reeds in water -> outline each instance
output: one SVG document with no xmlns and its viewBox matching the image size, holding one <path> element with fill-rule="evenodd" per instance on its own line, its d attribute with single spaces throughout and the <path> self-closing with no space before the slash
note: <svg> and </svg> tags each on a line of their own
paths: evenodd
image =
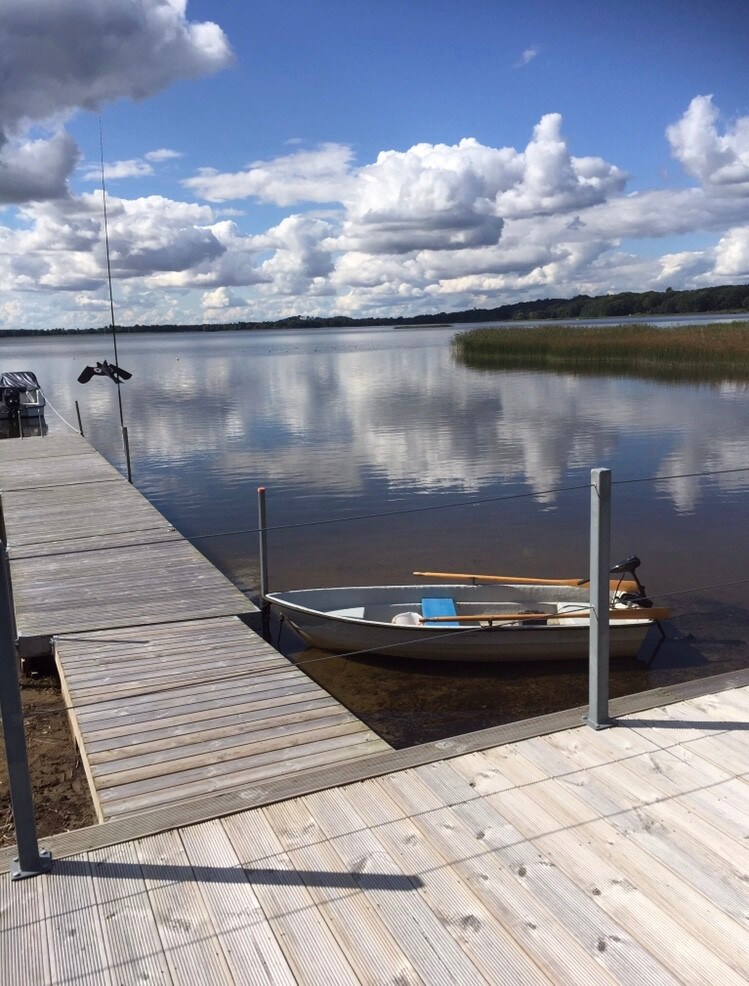
<svg viewBox="0 0 749 986">
<path fill-rule="evenodd" d="M 458 359 L 475 368 L 541 368 L 587 373 L 597 372 L 644 376 L 665 379 L 732 379 L 749 380 L 749 321 L 736 321 L 674 327 L 659 327 L 648 324 L 626 324 L 611 326 L 577 326 L 566 324 L 519 328 L 492 327 L 472 329 L 459 334 L 452 340 Z"/>
</svg>

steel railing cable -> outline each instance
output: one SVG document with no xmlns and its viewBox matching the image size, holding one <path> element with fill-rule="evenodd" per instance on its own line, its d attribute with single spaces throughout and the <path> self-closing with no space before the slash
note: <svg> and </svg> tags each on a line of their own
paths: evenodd
<svg viewBox="0 0 749 986">
<path fill-rule="evenodd" d="M 485 503 L 528 498 L 555 493 L 577 491 L 591 487 L 590 482 L 573 486 L 492 497 L 475 498 L 457 502 L 356 515 L 340 518 L 326 518 L 318 520 L 271 526 L 266 528 L 267 532 L 318 526 L 327 524 L 403 515 L 445 509 L 473 506 Z M 695 478 L 749 472 L 749 466 L 727 469 L 616 480 L 613 485 L 628 485 L 666 481 L 670 479 Z M 333 653 L 290 664 L 299 668 L 334 659 L 360 656 L 389 648 L 392 644 L 383 647 L 344 653 Z M 697 592 L 749 583 L 749 578 L 661 592 L 664 597 Z M 260 527 L 193 535 L 188 540 L 192 541 L 207 538 L 233 536 L 259 533 Z M 249 669 L 222 676 L 221 681 L 230 681 L 265 675 L 278 669 L 268 667 L 260 669 Z M 156 693 L 162 694 L 169 691 L 177 691 L 185 687 L 184 683 L 149 688 L 146 692 L 127 694 L 127 699 L 143 697 Z M 435 634 L 435 639 L 486 631 L 485 626 Z M 60 709 L 26 713 L 25 718 L 73 711 L 73 707 L 66 707 Z M 411 643 L 424 642 L 432 638 L 421 637 L 402 642 L 406 646 Z M 144 528 L 121 532 L 112 532 L 116 535 L 141 533 Z M 62 421 L 77 432 L 56 410 L 47 400 L 49 405 Z M 99 703 L 83 703 L 74 708 L 80 709 L 97 705 Z M 191 683 L 196 684 L 216 682 L 216 677 L 204 680 Z M 78 551 L 102 550 L 107 546 L 78 549 Z M 669 619 L 679 619 L 692 614 L 681 614 Z M 163 542 L 146 542 L 151 543 L 168 543 L 166 538 Z"/>
<path fill-rule="evenodd" d="M 267 526 L 265 530 L 269 533 L 279 531 L 366 520 L 401 516 L 438 510 L 471 507 L 488 503 L 525 499 L 557 493 L 573 492 L 591 488 L 590 482 L 584 484 L 490 497 L 472 498 L 449 503 L 407 508 L 400 510 L 384 511 L 352 515 L 344 517 L 336 517 Z M 611 485 L 628 485 L 652 483 L 685 478 L 698 478 L 745 472 L 749 472 L 749 466 L 729 469 L 614 480 Z M 190 541 L 255 534 L 261 533 L 259 526 L 222 531 L 183 535 Z M 142 528 L 113 532 L 120 535 L 141 533 Z M 37 542 L 43 544 L 48 542 Z"/>
<path fill-rule="evenodd" d="M 749 472 L 749 466 L 745 467 L 737 467 L 726 469 L 676 474 L 672 474 L 660 476 L 645 477 L 626 479 L 612 479 L 612 485 L 627 485 L 631 484 L 660 482 L 675 479 L 708 477 L 736 473 Z"/>
<path fill-rule="evenodd" d="M 326 518 L 315 520 L 268 526 L 264 529 L 269 532 L 364 520 L 384 518 L 455 508 L 470 507 L 487 503 L 506 501 L 580 490 L 590 488 L 590 482 L 583 484 L 546 490 L 503 495 L 499 496 L 467 499 L 444 504 L 438 504 L 394 510 L 352 515 L 344 517 Z M 199 539 L 237 535 L 259 533 L 260 527 L 242 530 L 192 535 L 191 539 Z"/>
<path fill-rule="evenodd" d="M 380 647 L 368 648 L 364 650 L 328 654 L 295 662 L 289 660 L 290 667 L 301 668 L 331 660 L 363 656 L 392 647 L 391 643 Z M 673 590 L 661 590 L 660 596 L 672 596 L 699 592 L 738 585 L 749 584 L 749 578 L 719 583 L 714 583 Z M 474 628 L 463 628 L 453 631 L 443 631 L 429 636 L 421 635 L 417 638 L 400 641 L 397 646 L 407 646 L 412 643 L 423 643 L 433 639 L 443 640 L 449 637 L 487 631 L 486 627 L 481 626 Z M 284 666 L 269 666 L 257 669 L 248 669 L 223 675 L 220 680 L 225 682 L 263 676 L 285 670 Z M 151 687 L 147 691 L 130 693 L 124 696 L 127 700 L 184 689 L 188 685 L 184 682 L 177 684 L 167 684 L 162 687 Z M 24 718 L 49 715 L 97 706 L 98 702 L 80 704 L 74 707 L 66 706 L 58 709 L 24 713 Z M 214 676 L 206 679 L 190 680 L 189 685 L 212 684 L 218 679 Z M 670 616 L 669 621 L 696 615 L 696 611 Z M 75 639 L 77 635 L 60 635 L 60 639 L 69 641 Z"/>
<path fill-rule="evenodd" d="M 397 516 L 443 509 L 473 506 L 484 503 L 535 497 L 548 494 L 580 490 L 590 488 L 590 483 L 567 487 L 562 487 L 551 490 L 529 492 L 493 497 L 468 499 L 464 501 L 366 514 L 359 514 L 346 517 L 324 518 L 317 520 L 270 526 L 265 528 L 265 532 L 270 532 L 386 517 Z M 124 531 L 113 531 L 95 535 L 83 535 L 79 537 L 58 538 L 48 541 L 34 542 L 29 548 L 68 541 L 91 540 L 112 536 L 121 536 L 140 533 L 151 528 L 138 528 Z M 201 534 L 181 535 L 191 542 L 205 539 L 255 534 L 259 534 L 261 529 L 257 527 Z M 104 550 L 110 547 L 105 544 L 73 549 L 70 553 L 81 553 Z M 141 544 L 135 543 L 125 546 L 129 548 L 162 543 L 167 543 L 172 539 L 166 538 L 162 541 L 148 541 Z M 169 525 L 170 533 L 177 530 L 173 525 Z M 36 556 L 25 556 L 30 559 Z"/>
<path fill-rule="evenodd" d="M 532 498 L 539 496 L 584 490 L 592 487 L 589 483 L 492 497 L 473 498 L 448 503 L 352 515 L 345 517 L 336 517 L 267 526 L 264 530 L 268 533 L 280 531 L 373 519 L 393 517 L 439 510 L 469 507 L 489 503 Z M 630 485 L 660 482 L 672 479 L 698 478 L 745 472 L 749 472 L 749 466 L 728 469 L 617 480 L 612 481 L 612 485 Z M 190 542 L 214 538 L 239 536 L 261 533 L 259 526 L 222 531 L 183 535 Z M 137 528 L 78 538 L 62 538 L 47 542 L 37 542 L 29 547 L 46 544 L 119 535 L 138 534 L 147 529 Z M 76 549 L 76 553 L 103 549 L 96 546 Z M 163 542 L 146 542 L 151 543 L 166 543 L 167 539 Z M 136 544 L 127 547 L 140 546 Z"/>
<path fill-rule="evenodd" d="M 218 680 L 224 682 L 237 681 L 252 678 L 259 678 L 285 670 L 285 666 L 275 666 L 247 669 L 223 675 L 218 679 L 214 676 L 203 679 L 191 679 L 189 683 L 167 684 L 162 687 L 152 686 L 147 691 L 130 693 L 122 697 L 127 701 L 156 694 L 161 695 L 182 690 L 189 685 L 215 684 Z M 395 646 L 391 643 L 384 646 L 340 653 L 336 652 L 295 662 L 288 659 L 291 668 L 302 668 L 332 660 L 364 656 Z M 443 640 L 450 637 L 488 631 L 485 626 L 450 631 L 443 631 L 429 636 L 421 635 L 412 639 L 400 641 L 397 646 L 407 646 L 413 643 L 424 643 L 434 639 Z M 717 583 L 676 590 L 659 592 L 660 596 L 668 596 L 705 591 L 710 589 L 735 586 L 749 583 L 749 579 Z M 64 706 L 58 709 L 24 713 L 24 719 L 80 710 L 98 706 L 100 702 L 86 702 L 73 706 Z M 696 612 L 688 612 L 669 617 L 669 621 L 696 615 Z M 75 635 L 61 635 L 60 639 L 69 641 L 75 639 Z M 502 631 L 497 626 L 492 629 Z"/>
<path fill-rule="evenodd" d="M 272 665 L 257 669 L 247 669 L 223 675 L 219 680 L 214 676 L 202 679 L 191 678 L 189 682 L 169 683 L 161 687 L 155 685 L 144 691 L 130 693 L 121 697 L 123 701 L 180 691 L 189 686 L 214 684 L 218 681 L 228 682 L 261 677 L 288 670 L 285 666 Z M 487 631 L 486 626 L 449 631 L 441 631 L 435 634 L 402 641 L 395 645 L 391 643 L 383 646 L 342 653 L 330 653 L 302 661 L 294 662 L 287 658 L 290 668 L 300 668 L 333 660 L 367 655 L 395 646 L 407 646 L 413 643 L 425 643 L 432 639 L 444 640 L 449 637 Z M 82 710 L 99 706 L 101 702 L 83 702 L 73 706 L 64 706 L 57 709 L 25 713 L 23 718 L 30 718 Z M 60 635 L 59 639 L 69 641 L 75 639 L 77 635 Z M 116 699 L 118 695 L 112 695 L 112 699 Z"/>
</svg>

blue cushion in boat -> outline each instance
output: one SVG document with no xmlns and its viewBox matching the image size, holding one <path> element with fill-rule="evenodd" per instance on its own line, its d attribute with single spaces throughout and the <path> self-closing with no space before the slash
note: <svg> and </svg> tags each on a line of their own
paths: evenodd
<svg viewBox="0 0 749 986">
<path fill-rule="evenodd" d="M 450 598 L 432 597 L 428 597 L 421 600 L 422 615 L 425 619 L 427 625 L 454 627 L 460 627 L 459 621 L 441 621 L 438 623 L 430 623 L 430 618 L 448 616 L 456 616 L 457 613 L 454 601 Z"/>
</svg>

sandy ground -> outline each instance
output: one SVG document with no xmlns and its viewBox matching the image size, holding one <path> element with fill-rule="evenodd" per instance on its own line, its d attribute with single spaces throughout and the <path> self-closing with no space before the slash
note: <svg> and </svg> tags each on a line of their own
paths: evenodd
<svg viewBox="0 0 749 986">
<path fill-rule="evenodd" d="M 83 767 L 70 731 L 57 679 L 53 676 L 22 677 L 22 699 L 24 708 L 27 742 L 38 836 L 40 840 L 47 836 L 92 824 L 96 821 Z M 4 746 L 0 736 L 0 845 L 16 844 L 8 787 L 8 779 Z"/>
</svg>

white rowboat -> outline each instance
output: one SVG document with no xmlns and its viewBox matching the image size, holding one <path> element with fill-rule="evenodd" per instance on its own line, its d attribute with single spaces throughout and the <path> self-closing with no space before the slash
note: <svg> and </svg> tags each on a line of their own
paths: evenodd
<svg viewBox="0 0 749 986">
<path fill-rule="evenodd" d="M 474 585 L 466 584 L 421 584 L 417 585 L 322 588 L 269 593 L 263 598 L 277 609 L 306 643 L 320 649 L 349 654 L 369 652 L 384 656 L 426 660 L 500 662 L 580 658 L 588 655 L 590 618 L 588 586 L 513 584 Z M 612 588 L 610 595 L 610 655 L 616 657 L 636 655 L 651 625 L 669 614 L 664 610 L 643 607 L 626 592 Z"/>
</svg>

